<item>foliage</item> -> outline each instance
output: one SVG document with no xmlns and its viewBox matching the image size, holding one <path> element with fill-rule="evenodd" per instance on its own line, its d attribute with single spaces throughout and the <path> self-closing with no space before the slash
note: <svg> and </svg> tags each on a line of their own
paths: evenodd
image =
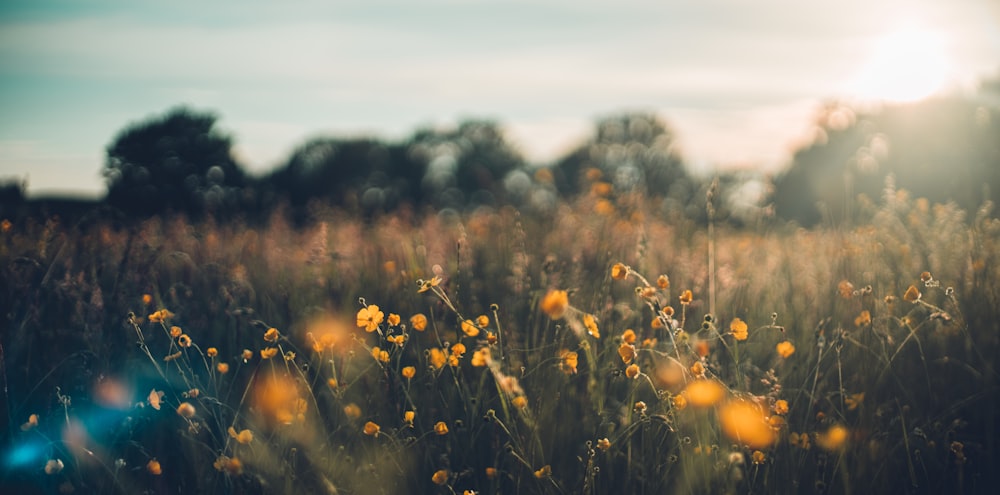
<svg viewBox="0 0 1000 495">
<path fill-rule="evenodd" d="M 509 208 L 407 218 L 387 215 L 369 223 L 332 212 L 317 222 L 294 229 L 278 214 L 264 227 L 154 217 L 131 228 L 106 223 L 66 226 L 55 220 L 5 224 L 0 241 L 2 339 L 8 420 L 0 485 L 19 493 L 77 492 L 346 493 L 705 493 L 988 492 L 996 483 L 997 381 L 1000 227 L 987 207 L 968 219 L 953 205 L 933 205 L 891 188 L 866 214 L 873 222 L 848 230 L 707 231 L 680 217 L 663 223 L 637 195 L 589 185 L 577 201 L 559 205 L 557 215 L 529 217 Z"/>
</svg>

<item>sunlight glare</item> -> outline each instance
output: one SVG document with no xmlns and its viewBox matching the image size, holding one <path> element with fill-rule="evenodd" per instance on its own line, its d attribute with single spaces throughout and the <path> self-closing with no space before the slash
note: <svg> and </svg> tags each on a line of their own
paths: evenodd
<svg viewBox="0 0 1000 495">
<path fill-rule="evenodd" d="M 897 102 L 908 102 L 923 99 L 942 89 L 947 80 L 950 67 L 949 58 L 946 53 L 945 43 L 940 34 L 929 30 L 913 26 L 907 26 L 888 33 L 877 41 L 871 52 L 871 56 L 866 65 L 850 85 L 850 94 L 863 99 Z"/>
</svg>

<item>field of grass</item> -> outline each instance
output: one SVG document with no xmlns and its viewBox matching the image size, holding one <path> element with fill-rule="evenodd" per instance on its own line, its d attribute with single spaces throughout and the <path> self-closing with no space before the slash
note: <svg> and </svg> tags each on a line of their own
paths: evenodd
<svg viewBox="0 0 1000 495">
<path fill-rule="evenodd" d="M 743 231 L 665 216 L 635 197 L 585 197 L 544 218 L 522 216 L 512 209 L 458 214 L 398 214 L 367 223 L 330 211 L 316 211 L 315 222 L 296 229 L 276 216 L 263 227 L 155 218 L 129 227 L 105 220 L 66 226 L 57 220 L 4 222 L 0 236 L 3 409 L 2 478 L 3 493 L 506 493 L 991 493 L 997 484 L 1000 328 L 1000 224 L 987 208 L 969 214 L 890 191 L 862 225 L 814 230 L 769 225 Z"/>
</svg>

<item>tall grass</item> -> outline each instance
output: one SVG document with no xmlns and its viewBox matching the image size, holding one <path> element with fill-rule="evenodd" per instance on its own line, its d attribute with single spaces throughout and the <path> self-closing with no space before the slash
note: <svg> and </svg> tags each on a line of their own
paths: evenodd
<svg viewBox="0 0 1000 495">
<path fill-rule="evenodd" d="M 332 212 L 318 213 L 309 228 L 294 229 L 276 215 L 265 227 L 156 218 L 130 227 L 102 221 L 84 226 L 47 222 L 5 225 L 1 239 L 4 403 L 3 485 L 23 493 L 153 493 L 185 491 L 211 493 L 987 493 L 996 484 L 999 226 L 986 207 L 969 218 L 952 205 L 932 205 L 891 189 L 878 204 L 859 204 L 872 221 L 858 227 L 809 231 L 780 226 L 738 231 L 712 223 L 710 232 L 682 218 L 655 214 L 641 198 L 613 195 L 598 186 L 592 194 L 545 217 L 526 217 L 511 209 L 455 214 L 398 214 L 369 224 Z"/>
</svg>

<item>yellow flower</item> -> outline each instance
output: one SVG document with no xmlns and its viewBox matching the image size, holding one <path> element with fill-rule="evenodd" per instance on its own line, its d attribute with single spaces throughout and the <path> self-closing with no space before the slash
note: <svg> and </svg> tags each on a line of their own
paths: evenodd
<svg viewBox="0 0 1000 495">
<path fill-rule="evenodd" d="M 774 407 L 774 411 L 776 414 L 783 415 L 788 413 L 789 407 L 787 401 L 779 399 L 775 402 Z"/>
<path fill-rule="evenodd" d="M 388 336 L 386 339 L 388 342 L 396 344 L 397 346 L 402 347 L 406 340 L 406 334 L 398 334 L 400 335 Z"/>
<path fill-rule="evenodd" d="M 626 278 L 628 274 L 628 268 L 624 264 L 620 263 L 615 263 L 611 269 L 611 275 L 613 279 L 618 280 L 622 280 Z"/>
<path fill-rule="evenodd" d="M 327 380 L 327 384 L 329 388 L 336 389 L 338 386 L 338 380 L 332 377 Z"/>
<path fill-rule="evenodd" d="M 186 348 L 191 347 L 192 343 L 192 341 L 190 337 L 186 334 L 181 334 L 178 338 L 178 346 Z"/>
<path fill-rule="evenodd" d="M 442 421 L 438 421 L 434 426 L 434 432 L 438 435 L 446 435 L 449 431 L 447 424 Z"/>
<path fill-rule="evenodd" d="M 552 473 L 551 465 L 545 465 L 541 467 L 541 468 L 534 472 L 535 477 L 540 479 L 549 477 Z"/>
<path fill-rule="evenodd" d="M 410 319 L 410 323 L 412 328 L 417 331 L 424 331 L 427 326 L 427 319 L 425 315 L 419 313 L 414 315 Z"/>
<path fill-rule="evenodd" d="M 20 429 L 23 431 L 28 431 L 38 426 L 38 414 L 31 414 L 26 422 L 21 425 Z M 155 409 L 159 409 L 159 403 L 158 401 Z"/>
<path fill-rule="evenodd" d="M 490 321 L 489 317 L 485 315 L 479 315 L 476 320 L 476 324 L 480 327 L 486 327 L 489 325 Z"/>
<path fill-rule="evenodd" d="M 471 337 L 475 337 L 479 334 L 480 330 L 479 329 L 472 320 L 466 319 L 461 324 L 461 329 L 467 336 Z"/>
<path fill-rule="evenodd" d="M 275 356 L 278 352 L 278 348 L 267 348 L 261 350 L 260 353 L 262 359 L 269 359 Z"/>
<path fill-rule="evenodd" d="M 371 421 L 369 421 L 364 424 L 363 431 L 365 435 L 372 436 L 379 434 L 380 429 L 379 425 Z"/>
<path fill-rule="evenodd" d="M 217 348 L 213 347 L 209 347 L 206 351 L 206 355 L 211 358 L 215 357 L 219 354 Z"/>
<path fill-rule="evenodd" d="M 437 348 L 433 348 L 428 351 L 427 355 L 429 364 L 435 369 L 441 369 L 445 365 L 447 361 L 447 357 L 441 349 Z"/>
<path fill-rule="evenodd" d="M 930 272 L 926 271 L 925 271 L 920 274 L 920 277 L 919 277 L 921 281 L 926 283 L 931 281 L 933 278 Z"/>
<path fill-rule="evenodd" d="M 354 420 L 359 418 L 361 416 L 362 412 L 359 406 L 354 403 L 350 403 L 345 406 L 343 410 L 345 415 L 350 419 Z"/>
<path fill-rule="evenodd" d="M 438 276 L 433 276 L 430 280 L 422 281 L 418 290 L 418 293 L 422 293 L 427 291 L 431 289 L 432 287 L 436 287 L 440 284 L 441 280 Z"/>
<path fill-rule="evenodd" d="M 408 379 L 412 379 L 415 375 L 416 370 L 414 366 L 407 366 L 403 368 L 402 367 L 401 373 L 404 378 Z"/>
<path fill-rule="evenodd" d="M 492 332 L 488 331 L 486 333 L 486 338 L 487 342 L 489 345 L 493 345 L 497 343 L 498 342 L 498 338 L 496 334 Z"/>
<path fill-rule="evenodd" d="M 233 475 L 238 475 L 242 473 L 242 462 L 237 458 L 232 458 L 224 455 L 217 458 L 213 465 L 218 471 Z"/>
<path fill-rule="evenodd" d="M 795 348 L 793 344 L 789 341 L 784 341 L 777 344 L 776 349 L 777 353 L 783 358 L 787 358 L 791 356 L 795 352 Z"/>
<path fill-rule="evenodd" d="M 161 323 L 173 317 L 175 315 L 168 310 L 164 309 L 161 309 L 149 315 L 148 318 L 151 323 Z"/>
<path fill-rule="evenodd" d="M 563 290 L 551 290 L 544 297 L 540 304 L 541 310 L 547 314 L 551 319 L 556 320 L 563 318 L 569 306 L 568 299 L 568 293 Z"/>
<path fill-rule="evenodd" d="M 157 459 L 153 458 L 147 463 L 146 468 L 147 472 L 152 475 L 157 476 L 162 474 L 162 468 L 160 463 Z"/>
<path fill-rule="evenodd" d="M 154 389 L 150 393 L 148 397 L 148 401 L 151 407 L 156 410 L 161 410 L 162 398 L 165 394 L 163 391 L 158 391 Z M 37 425 L 37 418 L 36 423 Z"/>
<path fill-rule="evenodd" d="M 146 293 L 142 295 L 142 300 L 143 304 L 147 306 L 153 303 L 153 298 L 151 294 Z"/>
<path fill-rule="evenodd" d="M 456 355 L 450 355 L 448 358 L 448 365 L 451 367 L 456 368 L 459 366 L 460 362 L 460 357 Z"/>
<path fill-rule="evenodd" d="M 182 402 L 177 409 L 177 413 L 181 416 L 185 418 L 189 419 L 195 416 L 196 410 L 194 406 L 187 402 Z"/>
<path fill-rule="evenodd" d="M 465 345 L 461 343 L 457 343 L 450 347 L 451 354 L 460 358 L 463 357 L 467 349 Z"/>
<path fill-rule="evenodd" d="M 285 362 L 286 361 L 294 361 L 296 354 L 292 351 L 287 351 L 284 355 Z"/>
<path fill-rule="evenodd" d="M 855 290 L 853 284 L 847 280 L 843 280 L 838 283 L 838 291 L 841 297 L 845 299 L 851 299 L 854 295 Z"/>
<path fill-rule="evenodd" d="M 730 329 L 732 334 L 737 341 L 743 341 L 747 340 L 748 336 L 748 327 L 746 323 L 739 318 L 734 318 L 730 325 Z"/>
<path fill-rule="evenodd" d="M 228 429 L 229 436 L 234 439 L 241 444 L 249 444 L 253 439 L 253 433 L 249 429 L 245 429 L 239 432 L 236 431 L 234 427 L 230 426 Z"/>
<path fill-rule="evenodd" d="M 449 472 L 443 469 L 435 472 L 432 476 L 432 482 L 438 485 L 444 485 L 447 483 L 449 476 Z"/>
<path fill-rule="evenodd" d="M 267 330 L 264 335 L 264 341 L 273 343 L 277 341 L 279 337 L 279 333 L 277 329 L 272 327 Z"/>
<path fill-rule="evenodd" d="M 764 463 L 766 458 L 764 453 L 759 450 L 755 450 L 751 456 L 752 462 L 757 465 L 760 465 Z"/>
<path fill-rule="evenodd" d="M 601 450 L 605 451 L 609 450 L 611 446 L 611 441 L 607 438 L 603 438 L 598 440 L 596 444 L 597 448 L 601 449 Z"/>
<path fill-rule="evenodd" d="M 636 364 L 631 364 L 626 368 L 625 373 L 628 378 L 635 379 L 639 376 L 640 372 L 640 367 Z"/>
<path fill-rule="evenodd" d="M 765 413 L 760 406 L 755 403 L 744 400 L 731 400 L 722 406 L 718 411 L 718 416 L 723 431 L 731 440 L 755 449 L 765 448 L 773 444 L 778 435 L 768 422 Z"/>
<path fill-rule="evenodd" d="M 852 394 L 844 398 L 845 405 L 846 405 L 848 410 L 851 411 L 855 410 L 863 401 L 865 396 L 865 392 L 858 393 Z"/>
<path fill-rule="evenodd" d="M 636 354 L 636 350 L 634 345 L 624 342 L 619 346 L 618 353 L 624 363 L 627 364 L 631 362 L 635 358 Z"/>
<path fill-rule="evenodd" d="M 630 344 L 634 344 L 637 338 L 635 333 L 632 329 L 628 329 L 623 333 L 622 338 L 623 342 Z"/>
<path fill-rule="evenodd" d="M 871 324 L 871 316 L 869 310 L 864 310 L 855 318 L 854 322 L 857 327 L 862 327 Z"/>
<path fill-rule="evenodd" d="M 921 298 L 921 294 L 917 288 L 911 284 L 904 294 L 903 299 L 908 302 L 915 303 Z"/>
<path fill-rule="evenodd" d="M 686 408 L 687 404 L 686 398 L 682 395 L 677 395 L 672 398 L 672 404 L 674 408 L 678 410 L 682 410 Z"/>
<path fill-rule="evenodd" d="M 483 347 L 475 351 L 470 361 L 473 367 L 483 367 L 487 365 L 491 362 L 492 358 L 491 352 L 489 347 Z"/>
<path fill-rule="evenodd" d="M 722 400 L 725 396 L 726 390 L 718 381 L 710 379 L 697 379 L 688 383 L 683 392 L 685 398 L 692 406 L 704 408 L 714 405 Z"/>
<path fill-rule="evenodd" d="M 412 425 L 414 421 L 415 417 L 415 411 L 409 410 L 404 412 L 403 421 L 404 423 L 408 425 Z"/>
<path fill-rule="evenodd" d="M 517 396 L 512 400 L 512 404 L 519 409 L 523 409 L 527 407 L 528 403 L 526 397 L 522 396 Z"/>
<path fill-rule="evenodd" d="M 657 279 L 657 286 L 662 290 L 664 290 L 670 287 L 670 285 L 669 278 L 665 275 L 660 275 Z"/>
<path fill-rule="evenodd" d="M 693 299 L 693 294 L 691 290 L 684 290 L 679 297 L 679 302 L 683 305 L 687 305 L 691 303 Z"/>
<path fill-rule="evenodd" d="M 374 359 L 381 362 L 385 363 L 389 362 L 390 358 L 388 352 L 379 348 L 380 347 L 376 346 L 372 348 L 371 353 Z"/>
<path fill-rule="evenodd" d="M 219 362 L 216 366 L 217 371 L 221 374 L 225 374 L 228 373 L 229 369 L 229 364 L 224 362 Z"/>
<path fill-rule="evenodd" d="M 370 305 L 359 310 L 356 316 L 356 322 L 358 327 L 364 328 L 366 332 L 374 332 L 382 322 L 384 318 L 384 314 L 377 305 Z"/>
<path fill-rule="evenodd" d="M 600 334 L 596 320 L 594 316 L 590 314 L 585 314 L 583 317 L 584 326 L 585 326 L 589 334 L 595 338 L 600 338 Z"/>
<path fill-rule="evenodd" d="M 568 375 L 577 373 L 578 359 L 578 354 L 575 352 L 571 352 L 565 349 L 560 351 L 560 366 L 563 372 Z"/>
<path fill-rule="evenodd" d="M 64 462 L 60 459 L 51 459 L 47 461 L 43 471 L 47 474 L 52 475 L 60 473 L 64 468 Z"/>
<path fill-rule="evenodd" d="M 394 313 L 390 313 L 387 320 L 388 324 L 392 326 L 398 326 L 401 320 L 400 315 Z"/>
<path fill-rule="evenodd" d="M 253 357 L 253 352 L 248 349 L 244 349 L 242 352 L 242 357 L 244 361 L 245 362 L 249 360 Z"/>
<path fill-rule="evenodd" d="M 826 432 L 817 436 L 816 440 L 816 444 L 822 448 L 829 451 L 836 451 L 841 449 L 845 444 L 848 439 L 849 433 L 846 427 L 839 425 L 833 425 Z"/>
<path fill-rule="evenodd" d="M 693 375 L 697 377 L 701 377 L 704 376 L 705 370 L 703 363 L 700 361 L 696 361 L 691 365 L 690 370 Z"/>
<path fill-rule="evenodd" d="M 492 467 L 487 467 L 485 470 L 486 477 L 489 479 L 493 479 L 497 477 L 498 472 L 496 468 Z"/>
<path fill-rule="evenodd" d="M 170 329 L 169 333 L 172 338 L 176 338 L 180 336 L 182 333 L 182 329 L 178 326 L 171 326 Z"/>
</svg>

